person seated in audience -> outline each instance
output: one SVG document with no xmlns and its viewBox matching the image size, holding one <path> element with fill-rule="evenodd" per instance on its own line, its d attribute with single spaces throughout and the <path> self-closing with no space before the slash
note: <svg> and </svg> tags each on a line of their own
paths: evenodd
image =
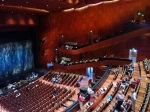
<svg viewBox="0 0 150 112">
<path fill-rule="evenodd" d="M 135 78 L 132 78 L 129 83 L 131 84 L 131 83 L 135 82 Z"/>
<path fill-rule="evenodd" d="M 134 87 L 140 83 L 140 79 L 142 78 L 136 78 L 138 79 L 134 79 L 130 82 L 130 86 L 133 87 Z"/>
<path fill-rule="evenodd" d="M 110 94 L 107 99 L 106 102 L 109 103 L 113 98 L 112 94 Z"/>
<path fill-rule="evenodd" d="M 95 93 L 94 92 L 89 86 L 87 89 L 87 93 L 91 96 Z"/>
<path fill-rule="evenodd" d="M 90 106 L 94 103 L 95 99 L 96 99 L 94 93 L 91 97 L 90 95 L 90 99 L 88 103 L 88 106 Z"/>
<path fill-rule="evenodd" d="M 57 89 L 55 87 L 53 90 L 53 98 L 55 98 L 57 94 Z"/>
<path fill-rule="evenodd" d="M 68 49 L 72 49 L 74 47 L 72 46 L 66 45 L 67 50 Z"/>
<path fill-rule="evenodd" d="M 15 85 L 11 84 L 10 83 L 7 87 L 8 90 L 13 89 L 15 89 Z"/>
<path fill-rule="evenodd" d="M 101 88 L 97 91 L 97 95 L 98 97 L 105 93 L 105 89 Z"/>
<path fill-rule="evenodd" d="M 0 95 L 4 93 L 3 92 L 1 88 L 0 91 Z"/>
<path fill-rule="evenodd" d="M 21 96 L 21 93 L 17 93 L 15 97 L 17 98 L 17 97 Z"/>
<path fill-rule="evenodd" d="M 100 61 L 99 60 L 99 58 L 93 60 L 96 62 Z"/>
<path fill-rule="evenodd" d="M 129 94 L 126 100 L 125 99 L 122 105 L 122 109 L 123 107 L 126 111 L 127 109 L 131 110 L 132 100 L 131 101 L 131 96 Z M 130 112 L 130 111 L 129 110 L 129 112 Z"/>
<path fill-rule="evenodd" d="M 150 78 L 150 74 L 145 75 L 148 77 L 146 78 Z"/>
<path fill-rule="evenodd" d="M 123 78 L 122 83 L 121 81 L 121 86 L 120 87 L 124 89 L 128 86 L 129 86 L 129 85 L 126 78 Z"/>
<path fill-rule="evenodd" d="M 58 83 L 61 84 L 62 82 L 62 80 L 61 75 L 58 79 Z"/>
<path fill-rule="evenodd" d="M 107 57 L 107 53 L 104 57 L 105 59 Z"/>
<path fill-rule="evenodd" d="M 51 81 L 54 85 L 56 82 L 56 78 L 54 77 L 53 76 Z"/>
<path fill-rule="evenodd" d="M 78 98 L 80 109 L 83 110 L 83 103 L 85 100 L 85 98 L 82 93 L 78 93 Z"/>
<path fill-rule="evenodd" d="M 62 65 L 66 65 L 68 63 L 66 61 L 62 59 L 60 63 Z"/>
<path fill-rule="evenodd" d="M 114 56 L 114 54 L 110 55 L 110 58 L 113 58 Z"/>
<path fill-rule="evenodd" d="M 107 87 L 103 86 L 103 90 L 106 91 L 107 89 Z"/>
</svg>

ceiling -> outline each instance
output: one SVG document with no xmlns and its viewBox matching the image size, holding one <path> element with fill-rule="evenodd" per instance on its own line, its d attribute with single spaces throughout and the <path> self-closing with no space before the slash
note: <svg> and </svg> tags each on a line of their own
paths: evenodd
<svg viewBox="0 0 150 112">
<path fill-rule="evenodd" d="M 11 11 L 16 12 L 20 12 L 18 11 L 25 13 L 27 11 L 29 13 L 38 12 L 42 14 L 51 12 L 56 11 L 60 11 L 65 9 L 81 7 L 86 5 L 88 4 L 97 3 L 105 0 L 0 0 L 0 11 L 9 12 Z"/>
</svg>

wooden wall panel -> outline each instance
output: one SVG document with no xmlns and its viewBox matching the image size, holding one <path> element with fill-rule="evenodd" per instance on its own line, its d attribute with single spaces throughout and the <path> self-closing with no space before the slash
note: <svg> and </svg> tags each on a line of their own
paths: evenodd
<svg viewBox="0 0 150 112">
<path fill-rule="evenodd" d="M 110 46 L 108 49 L 108 47 L 101 49 L 95 51 L 94 54 L 98 56 L 95 57 L 98 57 L 106 55 L 106 52 L 109 57 L 111 54 L 115 54 L 113 55 L 117 57 L 128 58 L 129 56 L 129 50 L 133 48 L 137 49 L 137 60 L 142 60 L 146 57 L 150 57 L 150 51 L 149 46 L 150 48 L 150 43 L 146 43 L 150 40 L 150 36 L 148 37 L 144 37 L 146 38 L 141 37 L 137 37 L 133 39 L 128 40 L 127 42 L 123 42 L 119 44 Z M 93 58 L 92 56 L 91 54 L 91 58 Z M 147 41 L 146 41 L 144 40 L 148 40 Z"/>
<path fill-rule="evenodd" d="M 114 30 L 119 30 L 124 22 L 128 20 L 133 17 L 133 15 L 139 11 L 140 10 L 145 10 L 145 0 L 136 0 L 128 1 L 122 0 L 112 3 L 104 3 L 96 6 L 92 6 L 82 10 L 75 10 L 68 12 L 62 12 L 52 13 L 48 16 L 41 18 L 41 25 L 39 28 L 39 32 L 38 37 L 39 35 L 39 40 L 45 37 L 45 36 L 48 37 L 48 43 L 44 45 L 44 44 L 40 46 L 40 52 L 41 52 L 45 49 L 50 49 L 51 53 L 50 54 L 45 56 L 41 55 L 42 53 L 39 54 L 39 58 L 40 62 L 41 65 L 45 66 L 47 62 L 52 61 L 54 60 L 55 52 L 54 54 L 54 50 L 58 45 L 62 34 L 64 37 L 65 41 L 76 41 L 79 43 L 87 43 L 88 41 L 88 35 L 90 31 L 91 30 L 92 30 L 94 35 L 99 34 L 99 35 L 103 35 L 110 34 L 114 32 Z M 102 54 L 109 52 L 104 50 Z"/>
<path fill-rule="evenodd" d="M 37 16 L 33 15 L 20 14 L 16 13 L 3 13 L 5 12 L 2 13 L 1 11 L 0 16 L 0 27 L 7 26 L 34 26 L 38 25 L 38 21 Z"/>
</svg>

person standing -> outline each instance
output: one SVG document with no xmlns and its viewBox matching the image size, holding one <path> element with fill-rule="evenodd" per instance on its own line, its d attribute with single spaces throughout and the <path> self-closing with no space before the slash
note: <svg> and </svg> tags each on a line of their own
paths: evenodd
<svg viewBox="0 0 150 112">
<path fill-rule="evenodd" d="M 135 106 L 137 94 L 136 94 L 135 90 L 130 91 L 132 92 L 131 98 L 132 102 L 132 111 L 135 112 Z"/>
<path fill-rule="evenodd" d="M 117 101 L 117 105 L 115 109 L 115 110 L 120 111 L 121 107 L 122 104 L 124 99 L 124 95 L 122 91 L 119 91 L 118 95 L 116 97 Z"/>
</svg>

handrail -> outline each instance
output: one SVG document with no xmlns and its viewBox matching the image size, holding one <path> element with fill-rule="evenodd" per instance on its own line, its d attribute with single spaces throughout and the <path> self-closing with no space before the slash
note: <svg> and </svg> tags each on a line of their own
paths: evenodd
<svg viewBox="0 0 150 112">
<path fill-rule="evenodd" d="M 132 61 L 128 59 L 125 59 L 121 58 L 123 59 L 119 58 L 99 58 L 99 61 L 95 62 L 80 63 L 72 65 L 66 66 L 65 66 L 58 64 L 54 64 L 54 68 L 57 69 L 68 70 L 72 70 L 82 68 L 86 68 L 90 66 L 90 67 L 94 67 L 106 65 L 121 65 L 130 64 Z"/>
<path fill-rule="evenodd" d="M 105 80 L 103 79 L 106 79 L 110 71 L 111 67 L 112 66 L 108 66 L 106 72 L 104 74 L 100 80 L 99 78 L 99 81 L 91 88 L 93 89 L 97 89 L 95 88 L 98 87 L 100 85 L 102 85 L 103 84 Z M 64 112 L 73 112 L 71 111 L 76 109 L 74 108 L 77 108 L 79 106 L 79 102 L 77 101 L 63 111 Z M 85 98 L 89 97 L 88 96 L 88 93 L 87 92 L 84 94 Z M 96 86 L 95 85 L 96 85 L 98 85 Z"/>
<path fill-rule="evenodd" d="M 68 54 L 79 54 L 89 51 L 93 51 L 93 49 L 95 50 L 100 48 L 108 46 L 112 44 L 117 43 L 128 40 L 129 39 L 140 36 L 146 33 L 149 33 L 150 31 L 150 27 L 147 27 L 143 28 L 127 33 L 121 35 L 105 40 L 99 42 L 94 44 L 92 44 L 88 46 L 80 48 L 75 50 L 62 48 L 58 48 L 59 52 L 62 52 Z"/>
</svg>

